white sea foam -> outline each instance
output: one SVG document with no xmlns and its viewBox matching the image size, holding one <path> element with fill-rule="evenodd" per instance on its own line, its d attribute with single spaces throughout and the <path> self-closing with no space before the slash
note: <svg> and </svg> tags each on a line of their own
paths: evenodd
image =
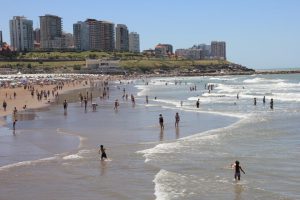
<svg viewBox="0 0 300 200">
<path fill-rule="evenodd" d="M 180 101 L 171 100 L 163 99 L 158 99 L 154 100 L 157 102 L 161 102 L 162 103 L 175 105 L 176 107 L 180 107 Z"/>
<path fill-rule="evenodd" d="M 247 79 L 242 82 L 247 83 L 277 83 L 285 81 L 282 79 L 271 79 L 259 78 L 258 77 L 251 79 Z"/>
<path fill-rule="evenodd" d="M 235 78 L 227 76 L 222 77 L 224 76 L 220 77 L 210 77 L 209 80 L 214 80 L 229 81 L 233 81 L 237 79 L 238 78 Z"/>
<path fill-rule="evenodd" d="M 139 90 L 140 90 L 137 94 L 137 96 L 143 96 L 147 95 L 147 93 L 149 90 L 149 86 L 143 85 L 135 85 L 135 87 Z"/>
<path fill-rule="evenodd" d="M 3 171 L 18 167 L 33 165 L 38 164 L 43 162 L 47 162 L 58 159 L 58 156 L 52 156 L 54 157 L 49 157 L 36 160 L 27 161 L 23 161 L 19 162 L 6 165 L 0 167 L 0 171 Z"/>
<path fill-rule="evenodd" d="M 240 124 L 248 122 L 247 120 L 251 120 L 251 118 L 249 114 L 248 117 L 245 117 L 234 123 L 226 127 L 219 128 L 202 132 L 192 135 L 185 137 L 179 139 L 174 142 L 164 143 L 156 145 L 155 147 L 135 152 L 141 154 L 145 157 L 145 163 L 146 163 L 156 158 L 156 155 L 163 154 L 173 153 L 177 151 L 180 151 L 180 149 L 185 147 L 189 145 L 189 142 L 193 141 L 204 142 L 212 141 L 216 142 L 219 138 L 220 133 L 222 133 L 226 132 L 226 130 L 232 129 L 238 127 Z M 253 116 L 255 115 L 250 115 Z"/>
<path fill-rule="evenodd" d="M 63 160 L 75 160 L 82 159 L 82 157 L 77 154 L 73 154 L 71 155 L 65 156 L 64 155 Z"/>
<path fill-rule="evenodd" d="M 77 137 L 79 139 L 79 143 L 78 148 L 82 148 L 83 147 L 83 143 L 86 139 L 85 137 L 81 136 L 80 135 L 70 131 L 65 130 L 58 128 L 56 129 L 57 133 L 61 134 L 65 134 Z"/>
<path fill-rule="evenodd" d="M 160 200 L 179 199 L 184 199 L 186 191 L 186 189 L 181 189 L 174 187 L 179 183 L 184 184 L 187 180 L 184 176 L 180 176 L 179 174 L 174 173 L 161 169 L 156 175 L 153 181 L 155 184 L 155 190 L 154 195 L 156 196 L 156 200 Z"/>
</svg>

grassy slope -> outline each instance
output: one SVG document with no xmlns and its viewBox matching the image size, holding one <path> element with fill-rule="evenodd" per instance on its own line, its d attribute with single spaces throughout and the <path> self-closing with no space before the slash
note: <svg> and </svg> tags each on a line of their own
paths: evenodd
<svg viewBox="0 0 300 200">
<path fill-rule="evenodd" d="M 157 69 L 161 69 L 168 70 L 177 68 L 184 69 L 190 68 L 197 65 L 206 66 L 225 64 L 230 63 L 226 61 L 210 60 L 199 60 L 195 61 L 171 58 L 166 58 L 160 59 L 139 54 L 126 52 L 127 53 L 123 53 L 115 52 L 117 53 L 107 52 L 98 52 L 87 51 L 83 52 L 30 52 L 25 54 L 21 54 L 16 57 L 22 59 L 36 59 L 36 61 L 25 62 L 19 61 L 11 61 L 13 62 L 5 61 L 0 61 L 0 67 L 23 68 L 67 68 L 71 69 L 77 66 L 84 67 L 86 58 L 121 58 L 120 66 L 127 70 L 132 71 L 138 70 L 139 71 L 151 71 Z M 42 62 L 37 59 L 49 59 L 53 61 L 51 62 L 44 61 Z M 60 61 L 56 59 L 70 59 L 70 61 Z"/>
</svg>

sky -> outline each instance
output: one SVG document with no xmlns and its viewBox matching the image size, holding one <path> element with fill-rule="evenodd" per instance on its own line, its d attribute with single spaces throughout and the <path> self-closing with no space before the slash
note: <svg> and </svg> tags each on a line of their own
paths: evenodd
<svg viewBox="0 0 300 200">
<path fill-rule="evenodd" d="M 9 20 L 16 16 L 24 16 L 32 20 L 35 28 L 39 26 L 39 15 L 52 14 L 63 18 L 63 31 L 73 33 L 73 24 L 79 21 L 83 21 L 88 18 L 110 21 L 116 24 L 126 24 L 130 32 L 134 31 L 140 33 L 140 44 L 142 50 L 152 48 L 159 43 L 167 43 L 172 44 L 174 49 L 181 48 L 189 48 L 195 44 L 208 43 L 214 40 L 226 42 L 227 60 L 255 69 L 270 68 L 291 68 L 300 67 L 300 22 L 300 0 L 105 0 L 0 0 L 0 29 L 3 33 L 4 41 L 10 43 L 9 32 Z"/>
</svg>

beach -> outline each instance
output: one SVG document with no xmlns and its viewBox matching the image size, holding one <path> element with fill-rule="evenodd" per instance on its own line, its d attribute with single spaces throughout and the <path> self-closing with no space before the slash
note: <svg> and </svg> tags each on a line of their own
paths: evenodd
<svg viewBox="0 0 300 200">
<path fill-rule="evenodd" d="M 299 199 L 299 161 L 295 158 L 299 156 L 299 137 L 297 133 L 299 117 L 299 78 L 294 75 L 253 75 L 247 76 L 196 77 L 177 77 L 149 78 L 126 80 L 111 80 L 109 84 L 109 97 L 99 98 L 103 90 L 98 87 L 90 88 L 90 85 L 71 86 L 61 93 L 61 99 L 68 99 L 69 105 L 65 112 L 61 102 L 48 104 L 45 100 L 38 105 L 34 103 L 26 105 L 31 108 L 23 112 L 25 117 L 17 123 L 15 132 L 11 128 L 12 110 L 8 111 L 9 115 L 3 118 L 4 124 L 1 128 L 0 167 L 0 199 L 140 199 Z M 237 184 L 233 179 L 233 171 L 230 166 L 235 160 L 239 160 L 246 173 Z M 18 88 L 16 100 L 11 99 L 8 104 L 15 103 L 21 111 L 25 99 L 32 99 L 31 95 L 23 94 L 24 88 Z M 89 101 L 86 111 L 78 97 L 78 93 L 93 93 L 94 100 Z M 99 145 L 105 145 L 108 161 L 100 161 Z M 158 119 L 160 113 L 164 118 L 164 131 L 160 130 Z M 174 125 L 176 111 L 180 116 L 179 128 Z M 269 104 L 270 98 L 274 98 L 274 110 L 270 109 Z M 91 108 L 91 101 L 98 104 L 96 111 Z M 120 105 L 118 109 L 114 109 L 114 103 L 117 98 Z M 254 96 L 258 99 L 257 106 L 252 105 Z M 135 105 L 130 100 L 131 93 L 135 98 Z M 196 100 L 200 98 L 200 107 L 196 108 Z M 267 102 L 262 104 L 262 96 L 266 96 Z M 208 92 L 207 85 L 213 85 L 213 89 Z M 125 93 L 129 95 L 128 101 L 122 97 Z M 49 105 L 45 108 L 35 110 L 41 105 Z M 146 94 L 149 98 L 149 104 L 146 103 Z M 1 88 L 1 98 L 4 93 Z M 239 93 L 239 99 L 235 98 Z M 17 99 L 22 96 L 22 100 Z"/>
</svg>

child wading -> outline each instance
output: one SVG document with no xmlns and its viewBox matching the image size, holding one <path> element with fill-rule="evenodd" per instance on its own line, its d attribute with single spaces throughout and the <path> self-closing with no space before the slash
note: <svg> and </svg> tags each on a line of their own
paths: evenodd
<svg viewBox="0 0 300 200">
<path fill-rule="evenodd" d="M 101 160 L 104 161 L 102 160 L 107 159 L 107 157 L 104 146 L 102 145 L 100 145 L 99 154 L 101 153 Z"/>
<path fill-rule="evenodd" d="M 244 170 L 242 168 L 239 164 L 239 161 L 236 161 L 233 165 L 232 163 L 232 166 L 235 170 L 235 172 L 234 176 L 235 180 L 240 180 L 241 174 L 240 176 L 240 171 L 241 171 L 245 174 Z"/>
</svg>

